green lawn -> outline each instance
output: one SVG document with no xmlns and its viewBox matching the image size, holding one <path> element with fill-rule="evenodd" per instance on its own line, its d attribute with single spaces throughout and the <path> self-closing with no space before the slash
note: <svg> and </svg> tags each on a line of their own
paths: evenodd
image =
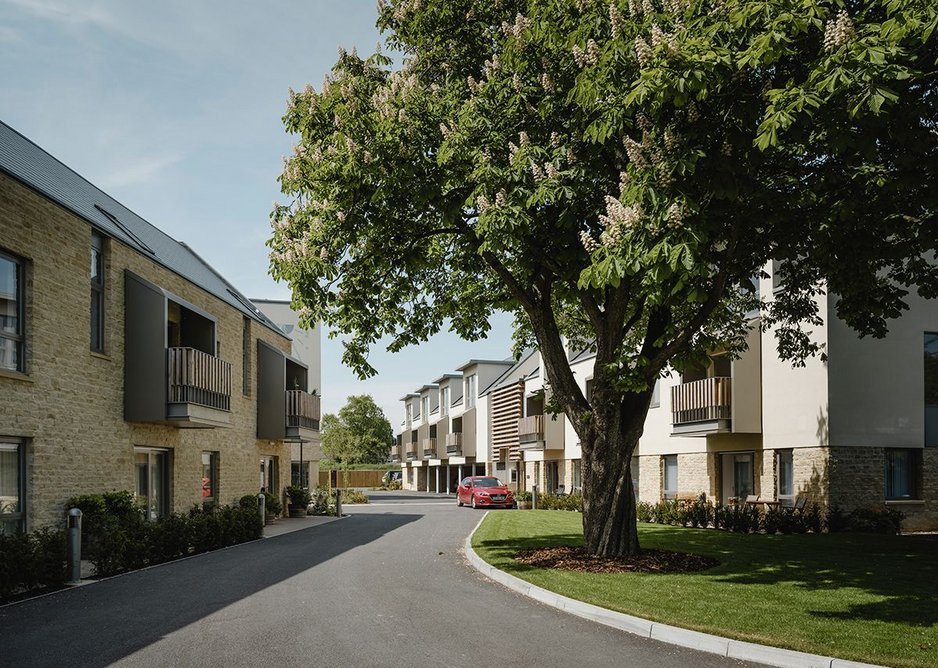
<svg viewBox="0 0 938 668">
<path fill-rule="evenodd" d="M 472 539 L 473 548 L 488 563 L 539 586 L 576 599 L 656 621 L 733 638 L 836 657 L 893 666 L 931 668 L 938 666 L 938 536 L 887 536 L 860 534 L 833 534 L 778 536 L 748 535 L 646 524 L 638 525 L 642 546 L 714 556 L 722 564 L 704 573 L 681 575 L 641 574 L 588 574 L 530 567 L 515 563 L 512 555 L 523 549 L 542 546 L 582 544 L 581 514 L 559 511 L 491 512 Z"/>
</svg>

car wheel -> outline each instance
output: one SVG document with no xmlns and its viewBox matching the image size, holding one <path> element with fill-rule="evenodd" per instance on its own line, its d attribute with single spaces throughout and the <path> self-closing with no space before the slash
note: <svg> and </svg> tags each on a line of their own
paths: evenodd
<svg viewBox="0 0 938 668">
<path fill-rule="evenodd" d="M 471 506 L 473 509 L 477 509 L 478 507 L 476 501 L 476 497 L 473 495 L 471 499 Z"/>
<path fill-rule="evenodd" d="M 464 504 L 463 503 L 458 493 L 457 494 L 457 506 L 459 507 L 463 507 Z"/>
</svg>

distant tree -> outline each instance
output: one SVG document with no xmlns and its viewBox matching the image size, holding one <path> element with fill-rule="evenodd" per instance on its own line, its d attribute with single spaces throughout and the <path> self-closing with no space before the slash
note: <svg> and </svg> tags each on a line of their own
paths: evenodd
<svg viewBox="0 0 938 668">
<path fill-rule="evenodd" d="M 320 90 L 292 91 L 284 125 L 298 140 L 279 180 L 293 201 L 272 211 L 271 274 L 288 282 L 308 324 L 320 319 L 348 336 L 343 360 L 364 376 L 375 372 L 366 359 L 371 345 L 388 336 L 391 351 L 422 342 L 446 325 L 468 340 L 484 337 L 493 311 L 510 311 L 517 317 L 517 348 L 537 343 L 553 397 L 568 417 L 582 445 L 584 542 L 593 554 L 624 555 L 639 550 L 629 464 L 642 432 L 655 382 L 661 374 L 700 366 L 715 349 L 737 355 L 744 347 L 751 309 L 761 306 L 751 280 L 771 260 L 779 261 L 786 285 L 762 303 L 762 324 L 775 330 L 781 355 L 796 362 L 821 351 L 811 332 L 823 322 L 817 296 L 828 291 L 835 314 L 863 335 L 880 336 L 908 306 L 908 294 L 938 297 L 936 263 L 938 192 L 938 7 L 934 0 L 399 0 L 380 3 L 379 23 L 402 67 L 380 52 L 364 58 L 344 51 Z M 587 399 L 570 369 L 565 343 L 596 347 L 591 396 Z"/>
<path fill-rule="evenodd" d="M 390 448 L 393 443 L 393 432 L 390 424 L 383 412 L 370 395 L 354 395 L 349 397 L 345 406 L 339 410 L 338 415 L 326 414 L 321 423 L 323 449 L 326 456 L 343 465 L 366 463 L 385 463 L 389 456 Z"/>
</svg>

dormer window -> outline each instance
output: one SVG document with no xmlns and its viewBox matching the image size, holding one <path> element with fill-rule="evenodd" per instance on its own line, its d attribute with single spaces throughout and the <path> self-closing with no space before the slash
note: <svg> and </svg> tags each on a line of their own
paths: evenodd
<svg viewBox="0 0 938 668">
<path fill-rule="evenodd" d="M 475 407 L 476 402 L 477 382 L 477 378 L 475 374 L 473 374 L 466 377 L 465 382 L 465 405 L 467 409 Z"/>
</svg>

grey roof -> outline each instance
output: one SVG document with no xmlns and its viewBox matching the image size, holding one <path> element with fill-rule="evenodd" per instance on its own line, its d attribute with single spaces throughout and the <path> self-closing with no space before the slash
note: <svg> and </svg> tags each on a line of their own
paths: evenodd
<svg viewBox="0 0 938 668">
<path fill-rule="evenodd" d="M 413 398 L 421 396 L 419 394 L 411 393 L 407 393 L 398 400 L 401 401 L 406 401 Z"/>
<path fill-rule="evenodd" d="M 175 240 L 107 194 L 12 128 L 0 120 L 0 170 L 85 220 L 106 235 L 122 242 L 225 302 L 239 311 L 284 336 L 279 327 L 253 306 L 250 301 L 188 246 Z"/>
<path fill-rule="evenodd" d="M 463 377 L 461 374 L 453 374 L 447 373 L 432 381 L 437 384 L 441 384 L 444 381 L 452 379 L 459 379 Z"/>
<path fill-rule="evenodd" d="M 517 371 L 537 350 L 532 348 L 522 353 L 519 359 L 513 365 L 497 378 L 486 388 L 481 392 L 479 396 L 484 396 L 496 390 L 521 380 L 522 376 L 518 375 Z"/>
<path fill-rule="evenodd" d="M 596 356 L 596 351 L 590 348 L 587 348 L 582 351 L 576 355 L 570 360 L 570 364 L 572 364 L 592 358 Z"/>
<path fill-rule="evenodd" d="M 456 369 L 459 371 L 463 371 L 472 366 L 480 364 L 503 365 L 511 366 L 515 363 L 513 359 L 500 360 L 470 359 L 470 360 Z"/>
</svg>

